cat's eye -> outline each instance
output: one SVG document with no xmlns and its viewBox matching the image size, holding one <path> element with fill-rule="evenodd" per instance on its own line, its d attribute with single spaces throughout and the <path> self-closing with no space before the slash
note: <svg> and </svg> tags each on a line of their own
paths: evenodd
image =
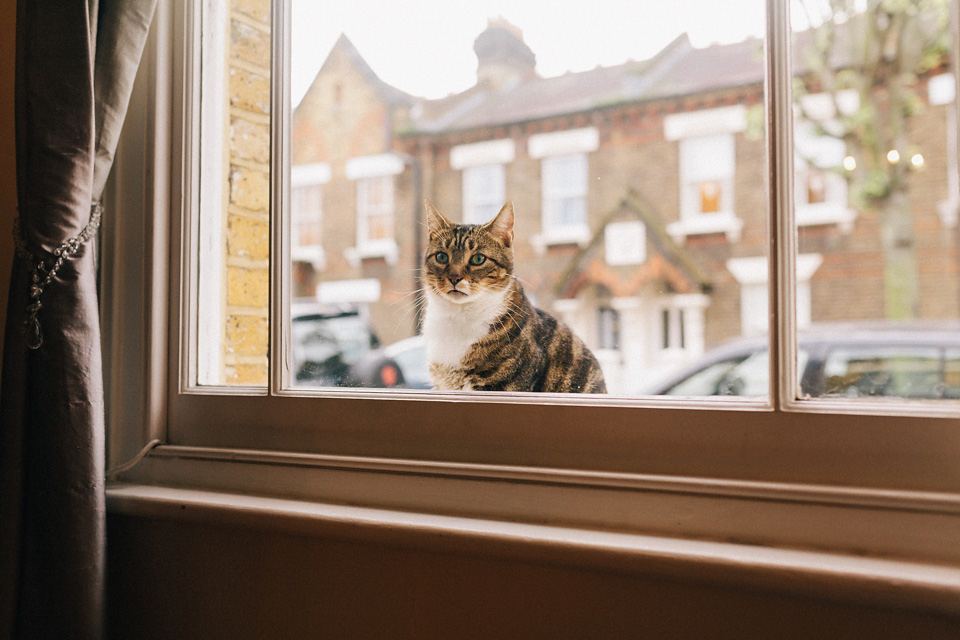
<svg viewBox="0 0 960 640">
<path fill-rule="evenodd" d="M 470 264 L 474 266 L 478 266 L 483 264 L 487 258 L 482 254 L 477 253 L 472 255 L 469 261 Z"/>
<path fill-rule="evenodd" d="M 449 261 L 449 257 L 447 253 L 441 251 L 436 253 L 434 257 L 438 264 L 447 264 Z"/>
</svg>

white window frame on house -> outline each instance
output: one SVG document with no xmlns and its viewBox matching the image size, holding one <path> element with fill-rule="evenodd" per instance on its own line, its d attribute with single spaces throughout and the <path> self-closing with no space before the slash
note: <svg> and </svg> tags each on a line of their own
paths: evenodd
<svg viewBox="0 0 960 640">
<path fill-rule="evenodd" d="M 404 172 L 405 160 L 397 154 L 386 153 L 351 158 L 346 162 L 345 171 L 347 179 L 356 181 L 357 205 L 356 209 L 357 227 L 356 246 L 347 250 L 347 259 L 354 265 L 365 259 L 381 258 L 391 265 L 395 265 L 399 255 L 399 247 L 396 241 L 393 226 L 395 222 L 395 176 Z M 389 217 L 391 229 L 390 237 L 378 238 L 370 238 L 368 226 L 369 217 Z M 384 201 L 377 206 L 372 206 L 369 201 L 369 191 L 373 188 L 383 189 Z"/>
<path fill-rule="evenodd" d="M 515 160 L 515 145 L 512 139 L 500 139 L 454 146 L 450 152 L 450 162 L 452 169 L 462 170 L 462 222 L 469 224 L 484 224 L 495 216 L 507 199 L 505 166 Z"/>
<path fill-rule="evenodd" d="M 956 151 L 960 146 L 958 131 L 958 119 L 957 108 L 947 109 L 946 164 L 947 173 L 946 180 L 948 192 L 943 200 L 938 203 L 937 210 L 944 228 L 955 228 L 958 223 L 960 208 L 960 169 Z M 928 82 L 928 100 L 931 105 L 937 106 L 955 104 L 957 97 L 957 84 L 956 77 L 948 72 L 930 78 Z"/>
<path fill-rule="evenodd" d="M 806 95 L 801 99 L 802 109 L 795 110 L 794 146 L 796 150 L 795 161 L 796 172 L 795 179 L 797 199 L 795 219 L 798 226 L 836 224 L 844 234 L 852 230 L 857 213 L 849 204 L 847 180 L 841 173 L 847 153 L 846 145 L 841 138 L 827 134 L 835 124 L 837 106 L 846 114 L 854 112 L 859 106 L 859 96 L 854 90 L 840 91 L 836 96 L 821 93 Z M 812 173 L 824 181 L 825 197 L 824 202 L 810 203 L 805 194 L 805 186 Z M 824 134 L 818 134 L 815 128 L 819 125 L 826 130 Z M 808 119 L 803 119 L 800 115 L 806 115 Z"/>
<path fill-rule="evenodd" d="M 589 154 L 599 148 L 599 131 L 594 127 L 581 128 L 531 135 L 528 141 L 528 154 L 532 158 L 541 160 L 541 232 L 531 240 L 534 245 L 540 252 L 553 245 L 573 244 L 584 246 L 590 241 L 590 231 L 587 221 L 589 206 Z M 562 221 L 563 211 L 571 202 L 578 211 L 578 220 Z M 556 175 L 571 170 L 573 175 Z"/>
<path fill-rule="evenodd" d="M 160 2 L 118 153 L 111 202 L 115 210 L 144 211 L 144 216 L 114 217 L 117 242 L 107 249 L 133 268 L 109 279 L 104 311 L 110 364 L 109 451 L 111 466 L 133 458 L 145 444 L 148 454 L 107 488 L 110 512 L 249 527 L 283 527 L 300 535 L 337 535 L 381 544 L 420 545 L 447 540 L 453 552 L 482 548 L 486 554 L 672 578 L 706 580 L 734 586 L 956 615 L 960 592 L 960 460 L 960 417 L 954 404 L 901 402 L 805 401 L 796 398 L 795 344 L 796 228 L 793 218 L 790 31 L 788 2 L 768 0 L 766 115 L 769 171 L 770 393 L 767 399 L 621 398 L 510 394 L 438 393 L 292 389 L 283 358 L 272 358 L 269 389 L 197 388 L 182 363 L 195 345 L 190 327 L 195 318 L 186 278 L 191 269 L 200 140 L 195 91 L 200 63 L 195 47 L 201 30 L 193 3 Z M 273 295 L 272 353 L 286 353 L 284 328 L 289 320 L 289 239 L 276 215 L 271 247 Z M 282 74 L 287 51 L 280 36 L 276 39 L 273 114 L 290 112 L 290 97 Z M 274 167 L 289 167 L 289 122 L 275 119 Z M 283 169 L 274 172 L 273 211 L 282 211 L 290 196 Z M 274 24 L 287 24 L 286 3 L 277 2 Z"/>
<path fill-rule="evenodd" d="M 492 164 L 467 167 L 463 169 L 463 222 L 469 224 L 483 224 L 493 219 L 506 201 L 505 176 L 505 170 L 503 164 Z"/>
<path fill-rule="evenodd" d="M 680 196 L 680 219 L 668 225 L 666 230 L 678 242 L 684 242 L 688 236 L 723 233 L 730 242 L 738 242 L 744 222 L 736 216 L 735 207 L 734 178 L 736 170 L 736 145 L 735 134 L 745 131 L 747 126 L 746 108 L 741 104 L 697 111 L 669 114 L 664 118 L 664 135 L 667 140 L 676 141 L 678 145 Z M 700 190 L 705 182 L 715 182 L 719 187 L 720 208 L 717 212 L 702 212 Z"/>
<path fill-rule="evenodd" d="M 293 211 L 291 217 L 291 260 L 311 263 L 316 270 L 323 270 L 326 265 L 326 256 L 322 242 L 323 208 L 323 185 L 327 184 L 331 177 L 331 166 L 327 163 L 313 163 L 302 165 L 296 165 L 291 168 L 291 207 Z M 306 221 L 320 228 L 319 234 L 322 241 L 312 244 L 303 244 L 299 242 L 300 236 L 297 228 Z M 298 189 L 309 193 L 310 201 L 316 205 L 313 210 L 305 212 L 296 210 Z M 296 218 L 303 215 L 307 216 L 307 220 Z"/>
</svg>

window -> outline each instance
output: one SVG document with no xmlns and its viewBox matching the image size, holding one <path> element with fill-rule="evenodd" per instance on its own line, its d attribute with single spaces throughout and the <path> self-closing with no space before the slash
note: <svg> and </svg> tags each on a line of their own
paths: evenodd
<svg viewBox="0 0 960 640">
<path fill-rule="evenodd" d="M 462 170 L 462 208 L 463 214 L 462 223 L 484 224 L 494 217 L 507 199 L 505 166 L 515 159 L 515 146 L 513 140 L 501 139 L 454 146 L 450 152 L 450 168 Z"/>
<path fill-rule="evenodd" d="M 125 129 L 117 167 L 146 163 L 148 170 L 119 172 L 116 198 L 149 205 L 151 233 L 135 228 L 111 250 L 144 253 L 148 274 L 121 274 L 139 307 L 105 309 L 115 334 L 106 341 L 119 347 L 112 375 L 111 454 L 125 460 L 139 449 L 140 427 L 164 442 L 126 480 L 300 500 L 311 505 L 349 504 L 410 514 L 413 521 L 428 513 L 499 522 L 518 522 L 688 540 L 736 541 L 747 549 L 811 549 L 953 567 L 957 551 L 941 544 L 955 530 L 957 407 L 951 399 L 803 397 L 796 364 L 805 357 L 792 336 L 807 304 L 811 325 L 826 321 L 885 320 L 877 218 L 858 216 L 850 236 L 819 224 L 798 230 L 793 217 L 794 148 L 783 144 L 792 111 L 787 3 L 772 0 L 767 62 L 757 62 L 758 40 L 747 42 L 744 103 L 761 99 L 772 139 L 751 140 L 742 129 L 746 103 L 698 117 L 659 120 L 642 95 L 627 105 L 607 94 L 593 123 L 570 106 L 564 131 L 547 131 L 555 122 L 548 113 L 527 129 L 494 123 L 490 128 L 527 146 L 509 165 L 510 179 L 533 186 L 516 192 L 528 233 L 552 248 L 545 195 L 569 186 L 585 204 L 587 234 L 541 253 L 531 238 L 521 248 L 538 306 L 580 313 L 595 344 L 620 344 L 623 379 L 660 378 L 695 362 L 654 359 L 654 351 L 701 354 L 765 323 L 766 357 L 736 361 L 767 373 L 754 394 L 717 399 L 637 397 L 637 389 L 598 398 L 536 397 L 520 394 L 442 394 L 414 388 L 393 390 L 298 385 L 294 368 L 293 230 L 283 217 L 294 201 L 289 145 L 313 139 L 304 119 L 321 92 L 291 104 L 280 55 L 256 78 L 249 63 L 236 65 L 246 88 L 272 87 L 272 165 L 245 160 L 204 165 L 203 80 L 207 12 L 189 3 L 163 3 L 144 84 L 131 109 L 148 124 Z M 330 158 L 314 157 L 299 164 L 330 162 L 330 180 L 323 185 L 323 239 L 327 262 L 318 291 L 334 291 L 352 322 L 390 347 L 415 336 L 420 198 L 436 194 L 441 209 L 459 206 L 463 169 L 452 168 L 451 148 L 476 142 L 487 110 L 467 115 L 464 101 L 441 122 L 422 104 L 383 86 L 363 69 L 364 92 L 345 86 L 336 110 L 311 112 L 356 133 L 355 146 L 327 147 Z M 228 215 L 258 220 L 251 211 L 270 219 L 269 259 L 232 256 L 220 237 L 221 263 L 209 272 L 196 268 L 205 251 L 202 220 L 228 230 Z M 607 264 L 602 230 L 624 212 L 631 191 L 646 195 L 646 260 Z M 212 331 L 225 335 L 224 315 L 244 318 L 250 352 L 217 350 L 216 377 L 199 376 L 205 301 L 219 314 Z M 684 70 L 701 69 L 711 47 L 679 39 L 656 63 L 680 63 L 648 78 L 618 77 L 616 87 L 640 92 Z M 960 286 L 923 268 L 917 306 L 929 321 L 955 322 Z M 917 380 L 952 388 L 957 377 L 956 345 L 947 345 L 935 384 L 930 359 L 883 358 L 898 365 L 896 389 L 914 389 Z M 221 116 L 268 123 L 255 98 L 220 111 Z M 869 373 L 874 363 L 861 356 L 830 368 L 840 377 Z M 228 194 L 260 198 L 266 168 L 270 207 L 229 205 Z M 357 46 L 332 39 L 336 63 L 356 61 Z M 936 206 L 917 197 L 921 231 L 937 220 Z M 288 3 L 275 3 L 274 26 L 287 34 Z M 427 135 L 417 140 L 406 117 L 419 109 Z M 720 8 L 764 15 L 760 4 L 730 2 Z M 222 285 L 216 298 L 199 292 L 208 272 Z M 323 357 L 323 330 L 313 328 L 309 348 Z M 933 180 L 932 153 L 923 172 L 909 173 L 909 181 Z M 936 264 L 955 268 L 958 255 L 943 247 Z M 551 212 L 564 224 L 577 219 L 577 207 Z M 350 103 L 359 95 L 383 99 L 376 109 Z M 348 347 L 381 356 L 370 337 Z M 438 144 L 441 123 L 464 123 Z M 122 360 L 130 352 L 148 354 L 147 366 Z M 746 286 L 759 291 L 748 309 L 741 306 Z M 240 381 L 240 367 L 257 371 L 256 383 Z M 709 151 L 722 171 L 713 171 L 698 153 Z M 210 182 L 221 186 L 219 199 L 204 198 Z M 390 147 L 373 123 L 390 124 Z M 251 19 L 240 7 L 228 15 L 245 24 Z M 526 78 L 524 66 L 500 87 Z M 433 157 L 435 174 L 417 163 Z M 685 100 L 660 96 L 678 110 Z M 227 304 L 231 287 L 244 296 Z M 214 49 L 213 60 L 233 59 Z M 705 109 L 687 103 L 687 115 Z"/>
<path fill-rule="evenodd" d="M 734 180 L 736 172 L 736 145 L 734 133 L 746 128 L 745 113 L 742 107 L 721 107 L 716 109 L 672 115 L 665 120 L 665 136 L 678 141 L 680 196 L 680 219 L 669 226 L 670 234 L 681 240 L 690 235 L 725 233 L 732 242 L 738 239 L 742 224 L 735 214 Z"/>
<path fill-rule="evenodd" d="M 551 133 L 534 134 L 529 141 L 529 156 L 541 159 L 540 175 L 542 210 L 542 232 L 538 242 L 546 245 L 559 244 L 585 244 L 589 238 L 590 232 L 588 222 L 588 176 L 589 172 L 587 152 L 597 149 L 599 144 L 597 129 L 587 128 Z"/>
<path fill-rule="evenodd" d="M 797 224 L 801 226 L 823 224 L 839 224 L 842 231 L 850 233 L 855 213 L 849 206 L 847 174 L 855 168 L 855 159 L 849 155 L 836 118 L 836 108 L 833 95 L 814 94 L 805 96 L 801 102 L 802 108 L 794 129 L 796 215 Z M 857 104 L 857 96 L 848 92 L 840 92 L 835 100 L 847 114 L 853 113 Z"/>
<path fill-rule="evenodd" d="M 374 244 L 378 241 L 390 240 L 393 236 L 393 179 L 387 175 L 378 177 L 361 179 L 357 183 L 357 191 L 358 245 L 365 246 Z"/>
<path fill-rule="evenodd" d="M 355 182 L 356 194 L 356 246 L 347 250 L 348 259 L 354 265 L 360 260 L 374 258 L 384 259 L 390 264 L 396 264 L 398 248 L 395 238 L 395 176 L 403 172 L 404 162 L 402 158 L 390 153 L 352 158 L 345 163 L 346 178 Z"/>
<path fill-rule="evenodd" d="M 481 165 L 463 169 L 463 221 L 467 223 L 478 224 L 486 223 L 494 218 L 506 200 L 504 172 L 504 165 Z"/>
<path fill-rule="evenodd" d="M 315 269 L 324 269 L 326 258 L 323 248 L 323 185 L 330 180 L 330 169 L 328 164 L 318 164 L 294 166 L 291 173 L 291 213 L 292 241 L 291 256 L 294 261 L 308 264 Z"/>
</svg>

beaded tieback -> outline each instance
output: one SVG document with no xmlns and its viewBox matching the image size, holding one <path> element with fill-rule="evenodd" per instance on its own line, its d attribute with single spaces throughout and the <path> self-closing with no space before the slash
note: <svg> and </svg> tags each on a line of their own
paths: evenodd
<svg viewBox="0 0 960 640">
<path fill-rule="evenodd" d="M 90 219 L 76 238 L 69 239 L 54 250 L 53 255 L 54 259 L 52 265 L 48 267 L 46 261 L 39 259 L 28 249 L 22 232 L 19 216 L 15 218 L 13 232 L 17 255 L 27 261 L 31 266 L 30 298 L 32 302 L 27 306 L 26 333 L 27 347 L 33 350 L 39 349 L 43 342 L 43 336 L 38 314 L 42 307 L 41 298 L 45 288 L 57 275 L 65 260 L 75 255 L 80 249 L 96 232 L 100 224 L 102 209 L 101 202 L 96 202 L 91 207 Z"/>
</svg>

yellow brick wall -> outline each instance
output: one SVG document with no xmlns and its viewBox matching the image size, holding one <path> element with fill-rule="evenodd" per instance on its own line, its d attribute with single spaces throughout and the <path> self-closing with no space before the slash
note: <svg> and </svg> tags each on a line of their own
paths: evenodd
<svg viewBox="0 0 960 640">
<path fill-rule="evenodd" d="M 227 385 L 265 385 L 267 381 L 269 278 L 269 167 L 270 59 L 270 0 L 233 0 L 229 20 L 230 48 L 227 59 L 229 80 L 229 168 L 227 174 L 228 207 L 225 213 L 226 245 L 226 274 L 225 325 L 223 329 L 224 375 Z"/>
</svg>

